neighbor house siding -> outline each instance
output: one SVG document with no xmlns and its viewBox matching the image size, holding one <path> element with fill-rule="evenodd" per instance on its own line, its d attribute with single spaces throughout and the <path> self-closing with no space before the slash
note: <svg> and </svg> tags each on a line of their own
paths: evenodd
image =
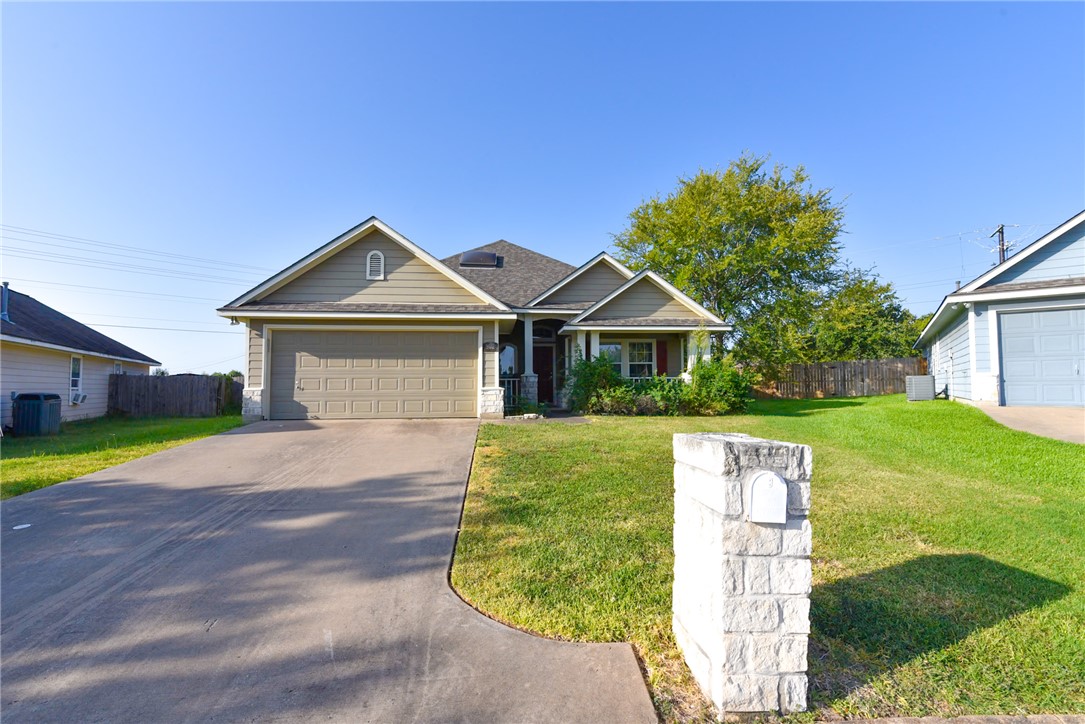
<svg viewBox="0 0 1085 724">
<path fill-rule="evenodd" d="M 5 342 L 2 351 L 2 368 L 0 372 L 0 407 L 4 426 L 12 425 L 11 393 L 52 393 L 61 395 L 61 419 L 65 421 L 106 415 L 108 407 L 108 379 L 114 368 L 114 360 L 86 354 L 82 355 L 83 360 L 81 393 L 87 395 L 87 402 L 74 406 L 70 404 L 70 385 L 71 353 Z M 147 374 L 149 366 L 123 361 L 124 371 L 129 374 Z"/>
<path fill-rule="evenodd" d="M 931 349 L 930 368 L 936 379 L 936 388 L 939 392 L 948 388 L 951 397 L 971 400 L 971 377 L 968 329 L 968 313 L 962 313 L 947 327 L 939 333 Z"/>
<path fill-rule="evenodd" d="M 974 308 L 975 321 L 974 328 L 975 369 L 977 373 L 989 373 L 991 356 L 990 343 L 989 314 L 988 305 L 977 303 Z"/>
<path fill-rule="evenodd" d="M 700 315 L 676 300 L 669 294 L 658 287 L 651 281 L 641 280 L 591 314 L 587 319 L 592 320 L 642 318 L 701 319 Z"/>
<path fill-rule="evenodd" d="M 613 268 L 606 262 L 599 262 L 594 266 L 580 274 L 577 278 L 546 298 L 543 303 L 585 303 L 585 308 L 597 302 L 628 281 L 626 277 Z"/>
<path fill-rule="evenodd" d="M 326 302 L 392 304 L 398 303 L 465 304 L 485 305 L 484 301 L 442 273 L 378 231 L 373 231 L 283 286 L 263 297 L 262 301 L 277 302 Z M 384 253 L 385 280 L 366 280 L 366 256 L 374 250 Z"/>
<path fill-rule="evenodd" d="M 1035 282 L 1085 276 L 1085 222 L 1074 227 L 1057 239 L 1002 273 L 991 279 L 985 286 L 995 285 L 1004 283 Z"/>
</svg>

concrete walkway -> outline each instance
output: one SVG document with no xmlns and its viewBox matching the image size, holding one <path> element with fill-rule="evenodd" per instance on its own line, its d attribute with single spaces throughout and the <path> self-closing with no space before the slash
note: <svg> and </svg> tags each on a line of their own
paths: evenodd
<svg viewBox="0 0 1085 724">
<path fill-rule="evenodd" d="M 1047 407 L 1033 406 L 1007 407 L 988 402 L 978 402 L 974 405 L 996 421 L 1008 427 L 1045 437 L 1081 444 L 1085 444 L 1085 407 Z"/>
<path fill-rule="evenodd" d="M 982 715 L 958 717 L 948 719 L 936 717 L 901 717 L 864 720 L 870 724 L 1085 724 L 1085 715 L 1022 715 L 1018 716 L 996 715 L 986 716 Z"/>
<path fill-rule="evenodd" d="M 258 423 L 2 503 L 2 708 L 4 723 L 57 721 L 654 722 L 656 717 L 635 657 L 627 644 L 573 644 L 543 640 L 499 625 L 469 608 L 448 587 L 447 578 L 477 427 L 476 421 Z"/>
</svg>

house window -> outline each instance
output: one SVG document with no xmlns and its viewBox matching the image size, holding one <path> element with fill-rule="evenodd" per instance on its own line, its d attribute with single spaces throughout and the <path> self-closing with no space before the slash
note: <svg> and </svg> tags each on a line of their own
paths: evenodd
<svg viewBox="0 0 1085 724">
<path fill-rule="evenodd" d="M 119 375 L 123 374 L 123 364 L 118 361 L 114 362 L 113 374 Z"/>
<path fill-rule="evenodd" d="M 623 375 L 622 354 L 622 343 L 600 343 L 599 347 L 598 356 L 601 357 L 607 356 L 610 360 L 613 368 L 618 375 Z"/>
<path fill-rule="evenodd" d="M 654 368 L 654 341 L 649 341 L 628 342 L 628 376 L 633 378 L 652 377 Z"/>
<path fill-rule="evenodd" d="M 383 253 L 375 250 L 368 253 L 366 260 L 366 280 L 384 280 L 385 276 L 385 261 Z"/>
<path fill-rule="evenodd" d="M 82 364 L 82 357 L 72 356 L 71 361 L 70 388 L 70 392 L 81 392 Z"/>
<path fill-rule="evenodd" d="M 499 374 L 502 376 L 511 376 L 516 375 L 518 371 L 517 360 L 517 347 L 509 343 L 502 343 L 500 347 L 499 358 Z"/>
</svg>

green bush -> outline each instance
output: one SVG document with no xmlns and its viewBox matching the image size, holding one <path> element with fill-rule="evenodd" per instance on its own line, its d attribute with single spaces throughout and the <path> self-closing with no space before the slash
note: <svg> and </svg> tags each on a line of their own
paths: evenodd
<svg viewBox="0 0 1085 724">
<path fill-rule="evenodd" d="M 659 376 L 635 383 L 621 377 L 614 370 L 609 359 L 585 360 L 581 358 L 574 365 L 570 373 L 569 400 L 572 409 L 593 414 L 638 415 L 715 415 L 744 412 L 752 398 L 754 378 L 753 373 L 737 368 L 729 358 L 697 363 L 691 371 L 690 382 L 677 378 Z"/>
</svg>

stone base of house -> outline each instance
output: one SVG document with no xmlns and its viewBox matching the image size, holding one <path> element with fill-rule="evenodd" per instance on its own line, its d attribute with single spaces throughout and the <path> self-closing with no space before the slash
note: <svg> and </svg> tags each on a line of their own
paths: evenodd
<svg viewBox="0 0 1085 724">
<path fill-rule="evenodd" d="M 480 415 L 481 419 L 502 419 L 504 416 L 504 388 L 500 387 L 482 387 Z"/>
<path fill-rule="evenodd" d="M 523 374 L 521 377 L 521 384 L 520 395 L 523 400 L 529 403 L 538 403 L 538 375 L 534 374 Z"/>
<path fill-rule="evenodd" d="M 243 388 L 243 394 L 242 415 L 243 423 L 247 424 L 263 420 L 262 397 L 262 388 Z"/>
</svg>

